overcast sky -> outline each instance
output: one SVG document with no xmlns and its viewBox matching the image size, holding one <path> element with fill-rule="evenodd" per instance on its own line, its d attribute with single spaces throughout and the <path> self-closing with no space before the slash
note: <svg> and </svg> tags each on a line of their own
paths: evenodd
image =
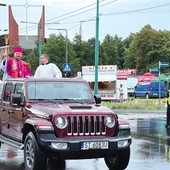
<svg viewBox="0 0 170 170">
<path fill-rule="evenodd" d="M 82 36 L 85 41 L 89 38 L 95 37 L 96 25 L 96 4 L 97 0 L 0 0 L 0 3 L 6 4 L 6 7 L 0 5 L 0 34 L 4 34 L 4 29 L 8 29 L 8 5 L 12 6 L 13 13 L 16 20 L 19 25 L 19 35 L 26 35 L 26 24 L 20 22 L 23 21 L 27 22 L 27 31 L 28 35 L 37 35 L 37 25 L 28 23 L 31 22 L 38 23 L 39 21 L 42 9 L 42 5 L 45 5 L 45 19 L 46 23 L 45 30 L 46 38 L 52 33 L 58 34 L 60 32 L 57 30 L 49 30 L 49 28 L 58 29 L 67 29 L 68 37 L 71 40 L 81 29 Z M 150 24 L 154 29 L 159 30 L 170 30 L 170 24 L 169 20 L 170 16 L 170 4 L 169 0 L 99 0 L 99 39 L 102 41 L 107 34 L 113 36 L 117 35 L 123 39 L 127 37 L 132 33 L 139 32 L 144 25 Z M 47 24 L 52 22 L 60 23 L 58 24 Z M 59 31 L 65 36 L 65 32 Z"/>
</svg>

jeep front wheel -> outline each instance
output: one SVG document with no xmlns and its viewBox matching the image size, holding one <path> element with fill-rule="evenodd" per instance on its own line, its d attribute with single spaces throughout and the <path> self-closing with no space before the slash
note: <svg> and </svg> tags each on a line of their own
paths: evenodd
<svg viewBox="0 0 170 170">
<path fill-rule="evenodd" d="M 105 159 L 106 166 L 107 165 L 110 170 L 122 170 L 126 169 L 127 165 L 128 166 L 130 155 L 130 148 L 129 148 L 125 150 L 116 151 L 118 152 L 113 153 L 111 157 L 107 157 L 103 159 Z"/>
<path fill-rule="evenodd" d="M 31 132 L 29 132 L 26 137 L 24 144 L 24 158 L 25 170 L 35 170 L 39 169 L 44 170 L 46 169 L 47 159 L 44 153 L 42 153 L 39 149 L 37 142 L 33 133 Z"/>
</svg>

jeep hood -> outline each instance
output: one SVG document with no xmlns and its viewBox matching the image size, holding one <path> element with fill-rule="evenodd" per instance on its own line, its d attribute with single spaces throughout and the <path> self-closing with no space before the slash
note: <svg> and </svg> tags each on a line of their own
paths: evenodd
<svg viewBox="0 0 170 170">
<path fill-rule="evenodd" d="M 67 114 L 65 115 L 70 114 L 92 114 L 90 113 L 96 114 L 100 114 L 112 113 L 114 112 L 110 109 L 102 106 L 97 106 L 93 104 L 80 104 L 70 103 L 66 105 L 67 104 L 57 104 L 37 103 L 39 104 L 35 104 L 27 105 L 26 107 L 27 111 L 40 116 L 47 115 L 45 116 L 49 115 L 54 114 L 52 115 L 58 114 L 60 115 Z"/>
</svg>

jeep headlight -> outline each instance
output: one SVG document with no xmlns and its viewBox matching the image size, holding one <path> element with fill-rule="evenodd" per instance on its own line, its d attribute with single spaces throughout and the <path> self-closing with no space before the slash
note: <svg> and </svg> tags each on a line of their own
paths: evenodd
<svg viewBox="0 0 170 170">
<path fill-rule="evenodd" d="M 67 120 L 65 118 L 61 117 L 57 117 L 55 123 L 58 128 L 62 129 L 66 127 L 67 125 Z"/>
<path fill-rule="evenodd" d="M 108 128 L 112 128 L 115 124 L 115 121 L 113 117 L 109 116 L 107 117 L 106 118 L 106 125 Z"/>
</svg>

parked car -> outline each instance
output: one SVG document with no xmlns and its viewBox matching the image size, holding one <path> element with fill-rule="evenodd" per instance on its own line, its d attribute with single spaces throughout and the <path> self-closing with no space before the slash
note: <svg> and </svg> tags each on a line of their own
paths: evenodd
<svg viewBox="0 0 170 170">
<path fill-rule="evenodd" d="M 53 78 L 26 78 L 24 79 L 10 79 L 4 82 L 0 105 L 0 143 L 6 143 L 16 148 L 24 150 L 24 158 L 25 170 L 47 170 L 47 162 L 48 162 L 58 169 L 65 169 L 65 159 L 81 159 L 104 158 L 105 162 L 109 169 L 116 170 L 125 169 L 128 165 L 130 157 L 130 147 L 132 139 L 130 132 L 130 124 L 125 120 L 121 119 L 110 109 L 100 105 L 101 103 L 101 97 L 97 95 L 93 95 L 87 81 L 82 79 L 63 78 L 59 79 Z"/>
<path fill-rule="evenodd" d="M 150 83 L 150 88 L 151 92 L 150 97 L 154 98 L 158 98 L 160 96 L 162 98 L 167 97 L 167 83 L 163 81 L 163 82 L 154 81 Z"/>
<path fill-rule="evenodd" d="M 148 99 L 149 98 L 159 98 L 159 96 L 162 98 L 167 96 L 167 92 L 166 83 L 164 82 L 142 82 L 138 83 L 135 87 L 134 94 L 133 94 L 135 98 L 138 97 L 144 97 Z"/>
</svg>

